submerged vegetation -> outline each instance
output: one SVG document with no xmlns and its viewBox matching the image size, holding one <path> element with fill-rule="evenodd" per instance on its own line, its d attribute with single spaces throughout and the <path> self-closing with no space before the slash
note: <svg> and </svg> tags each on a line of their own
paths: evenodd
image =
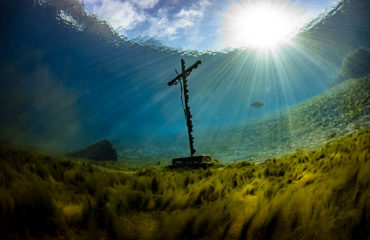
<svg viewBox="0 0 370 240">
<path fill-rule="evenodd" d="M 310 149 L 314 149 L 319 147 L 324 143 L 340 137 L 344 135 L 355 131 L 362 126 L 366 126 L 370 124 L 369 114 L 370 116 L 370 76 L 369 74 L 364 77 L 356 79 L 349 79 L 338 84 L 318 95 L 291 107 L 247 122 L 238 126 L 232 127 L 225 127 L 216 131 L 204 131 L 199 133 L 200 138 L 205 140 L 199 144 L 200 146 L 198 150 L 209 153 L 214 157 L 226 162 L 247 159 L 252 159 L 252 161 L 263 161 L 267 158 L 286 155 L 294 152 L 297 148 Z"/>
<path fill-rule="evenodd" d="M 369 74 L 370 70 L 370 50 L 365 48 L 360 48 L 358 49 L 350 52 L 343 61 L 342 68 L 339 74 L 334 80 L 335 81 L 331 84 L 333 85 L 337 84 L 346 80 L 350 78 L 360 78 L 365 76 Z"/>
<path fill-rule="evenodd" d="M 51 157 L 44 154 L 4 147 L 0 148 L 0 239 L 48 239 L 52 238 L 57 239 L 365 239 L 369 238 L 370 202 L 370 129 L 368 128 L 332 141 L 319 149 L 306 152 L 302 150 L 281 158 L 268 159 L 263 164 L 255 164 L 246 161 L 232 164 L 220 165 L 207 169 L 187 169 L 171 170 L 165 167 L 132 169 L 100 165 L 61 157 Z"/>
</svg>

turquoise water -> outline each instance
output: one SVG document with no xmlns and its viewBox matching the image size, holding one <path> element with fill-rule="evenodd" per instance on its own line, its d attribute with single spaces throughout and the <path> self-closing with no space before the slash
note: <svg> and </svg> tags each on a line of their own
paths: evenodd
<svg viewBox="0 0 370 240">
<path fill-rule="evenodd" d="M 291 44 L 282 47 L 276 51 L 264 53 L 249 49 L 231 49 L 220 51 L 183 51 L 169 48 L 154 41 L 137 43 L 118 36 L 108 25 L 90 15 L 86 15 L 78 1 L 16 1 L 4 0 L 1 4 L 1 48 L 0 61 L 1 91 L 0 100 L 2 108 L 0 119 L 1 141 L 38 148 L 51 152 L 66 153 L 74 151 L 105 138 L 110 140 L 117 148 L 120 159 L 134 159 L 140 161 L 150 161 L 157 159 L 168 162 L 171 158 L 187 155 L 188 149 L 185 120 L 181 106 L 179 86 L 168 87 L 166 83 L 176 76 L 175 68 L 180 72 L 180 59 L 184 59 L 188 67 L 200 58 L 203 63 L 188 76 L 189 84 L 190 106 L 193 117 L 195 144 L 198 154 L 209 153 L 222 161 L 254 160 L 281 155 L 299 148 L 309 148 L 368 124 L 369 109 L 366 100 L 369 89 L 369 80 L 348 81 L 330 89 L 334 79 L 340 74 L 343 61 L 349 53 L 361 47 L 369 48 L 370 31 L 368 27 L 370 3 L 365 0 L 343 1 L 335 8 L 314 21 L 297 35 Z M 61 11 L 69 13 L 77 22 L 62 20 L 60 16 Z M 257 101 L 264 104 L 258 109 L 250 105 Z M 343 97 L 344 91 L 348 97 L 346 101 Z"/>
</svg>

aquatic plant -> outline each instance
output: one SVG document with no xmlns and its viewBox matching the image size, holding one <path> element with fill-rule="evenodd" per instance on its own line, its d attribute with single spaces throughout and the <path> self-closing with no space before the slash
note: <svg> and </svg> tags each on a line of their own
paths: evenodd
<svg viewBox="0 0 370 240">
<path fill-rule="evenodd" d="M 341 70 L 339 74 L 334 80 L 335 81 L 331 84 L 333 85 L 337 84 L 345 80 L 352 78 L 360 78 L 365 76 L 369 74 L 370 72 L 370 50 L 365 48 L 360 48 L 350 52 L 346 57 L 343 62 Z"/>
<path fill-rule="evenodd" d="M 221 164 L 209 169 L 181 169 L 173 170 L 163 167 L 138 169 L 83 162 L 63 157 L 53 157 L 38 153 L 2 146 L 0 152 L 0 238 L 5 239 L 23 238 L 84 239 L 92 238 L 127 239 L 317 239 L 366 239 L 369 235 L 370 201 L 369 177 L 370 171 L 370 129 L 367 128 L 356 133 L 347 135 L 326 144 L 322 148 L 310 151 L 299 150 L 293 154 L 280 158 L 267 159 L 263 164 L 256 164 L 245 161 L 226 165 Z"/>
</svg>

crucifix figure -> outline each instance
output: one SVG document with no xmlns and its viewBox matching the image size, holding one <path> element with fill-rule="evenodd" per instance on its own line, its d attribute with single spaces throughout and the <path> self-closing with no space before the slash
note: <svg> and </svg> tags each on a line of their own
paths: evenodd
<svg viewBox="0 0 370 240">
<path fill-rule="evenodd" d="M 181 93 L 183 90 L 183 92 L 185 101 L 184 112 L 188 130 L 188 134 L 190 147 L 190 153 L 192 158 L 193 156 L 196 151 L 193 146 L 194 140 L 193 135 L 192 137 L 193 127 L 192 121 L 191 119 L 192 117 L 188 103 L 189 99 L 188 91 L 187 76 L 189 76 L 193 69 L 195 69 L 201 64 L 201 60 L 199 60 L 187 69 L 185 69 L 185 62 L 182 58 L 181 61 L 181 65 L 182 71 L 179 75 L 176 70 L 176 72 L 178 75 L 168 83 L 169 86 L 176 85 L 180 83 L 181 88 Z M 181 100 L 183 104 L 182 93 L 181 94 Z"/>
</svg>

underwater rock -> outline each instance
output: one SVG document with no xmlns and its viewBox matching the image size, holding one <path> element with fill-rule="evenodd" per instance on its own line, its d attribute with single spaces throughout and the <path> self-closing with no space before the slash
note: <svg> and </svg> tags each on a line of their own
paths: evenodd
<svg viewBox="0 0 370 240">
<path fill-rule="evenodd" d="M 100 161 L 117 161 L 117 153 L 116 149 L 109 140 L 105 139 L 98 142 L 96 143 L 91 145 L 84 149 L 74 153 L 71 153 L 70 156 L 81 158 L 83 158 Z"/>
</svg>

